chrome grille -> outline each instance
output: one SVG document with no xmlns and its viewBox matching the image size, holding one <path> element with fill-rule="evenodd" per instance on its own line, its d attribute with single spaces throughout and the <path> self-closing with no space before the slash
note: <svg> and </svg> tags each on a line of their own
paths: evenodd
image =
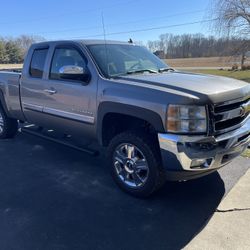
<svg viewBox="0 0 250 250">
<path fill-rule="evenodd" d="M 244 121 L 249 117 L 250 113 L 250 98 L 247 98 L 249 99 L 234 101 L 236 102 L 229 102 L 224 104 L 218 105 L 214 105 L 212 113 L 214 122 L 213 124 L 214 128 L 214 132 L 219 133 L 221 133 L 229 131 L 237 128 L 241 126 Z"/>
</svg>

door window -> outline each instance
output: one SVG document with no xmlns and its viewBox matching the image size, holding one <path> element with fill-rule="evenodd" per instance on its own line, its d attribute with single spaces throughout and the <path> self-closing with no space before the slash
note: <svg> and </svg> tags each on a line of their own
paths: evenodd
<svg viewBox="0 0 250 250">
<path fill-rule="evenodd" d="M 65 66 L 77 66 L 83 68 L 84 72 L 86 72 L 87 68 L 86 64 L 86 60 L 76 49 L 72 48 L 56 48 L 54 54 L 52 61 L 50 73 L 50 79 L 59 80 L 66 80 L 60 76 L 60 69 Z M 70 78 L 68 75 L 67 80 L 76 80 L 75 77 Z"/>
</svg>

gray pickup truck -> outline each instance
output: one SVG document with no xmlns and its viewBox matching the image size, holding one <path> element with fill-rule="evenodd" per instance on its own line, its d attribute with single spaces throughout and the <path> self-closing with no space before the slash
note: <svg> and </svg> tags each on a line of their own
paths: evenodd
<svg viewBox="0 0 250 250">
<path fill-rule="evenodd" d="M 203 176 L 213 172 L 230 162 L 248 147 L 250 140 L 250 84 L 245 82 L 227 78 L 180 72 L 174 70 L 143 47 L 128 43 L 111 41 L 86 40 L 82 41 L 63 41 L 45 42 L 32 45 L 27 54 L 22 73 L 8 72 L 0 72 L 0 138 L 11 138 L 17 133 L 18 123 L 27 122 L 82 138 L 87 138 L 98 142 L 103 147 L 107 147 L 107 160 L 116 183 L 124 190 L 133 195 L 141 197 L 148 196 L 164 184 L 165 180 L 183 181 Z"/>
</svg>

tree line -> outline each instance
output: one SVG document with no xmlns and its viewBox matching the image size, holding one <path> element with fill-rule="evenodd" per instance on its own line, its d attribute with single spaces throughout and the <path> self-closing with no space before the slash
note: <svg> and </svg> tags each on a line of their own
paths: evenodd
<svg viewBox="0 0 250 250">
<path fill-rule="evenodd" d="M 229 56 L 240 55 L 250 50 L 250 41 L 245 38 L 233 37 L 223 37 L 219 38 L 212 36 L 205 36 L 202 34 L 190 34 L 176 35 L 167 33 L 159 36 L 159 39 L 147 42 L 147 47 L 153 52 L 159 51 L 163 52 L 163 57 L 168 59 L 173 58 L 187 58 L 202 57 L 225 56 Z M 22 35 L 16 38 L 6 38 L 0 37 L 0 64 L 17 63 L 22 63 L 24 59 L 26 53 L 28 49 L 32 43 L 45 40 L 44 38 L 24 35 Z"/>
<path fill-rule="evenodd" d="M 22 35 L 16 38 L 8 38 L 0 37 L 0 64 L 9 64 L 22 63 L 24 59 L 26 53 L 31 44 L 35 42 L 42 41 L 45 39 L 41 37 Z"/>
<path fill-rule="evenodd" d="M 246 38 L 232 37 L 225 37 L 219 38 L 212 36 L 205 36 L 202 34 L 190 34 L 176 35 L 167 33 L 160 35 L 158 40 L 148 41 L 147 46 L 152 52 L 159 51 L 164 52 L 165 58 L 187 58 L 202 57 L 225 56 L 230 56 L 239 55 L 242 53 L 237 49 L 243 47 L 243 44 L 250 44 L 250 40 L 246 40 Z M 250 49 L 249 47 L 245 50 Z"/>
</svg>

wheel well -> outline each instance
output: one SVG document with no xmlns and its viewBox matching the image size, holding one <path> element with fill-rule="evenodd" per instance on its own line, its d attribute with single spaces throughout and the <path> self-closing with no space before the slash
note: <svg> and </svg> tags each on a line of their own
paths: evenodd
<svg viewBox="0 0 250 250">
<path fill-rule="evenodd" d="M 7 111 L 6 104 L 5 103 L 3 94 L 1 90 L 0 91 L 0 106 L 7 115 L 8 112 Z"/>
<path fill-rule="evenodd" d="M 151 136 L 157 137 L 157 132 L 155 128 L 148 122 L 147 121 L 133 116 L 116 113 L 109 113 L 104 116 L 102 124 L 102 145 L 107 147 L 109 143 L 113 137 L 122 132 L 129 130 L 144 132 L 148 132 L 146 133 L 153 135 Z"/>
</svg>

